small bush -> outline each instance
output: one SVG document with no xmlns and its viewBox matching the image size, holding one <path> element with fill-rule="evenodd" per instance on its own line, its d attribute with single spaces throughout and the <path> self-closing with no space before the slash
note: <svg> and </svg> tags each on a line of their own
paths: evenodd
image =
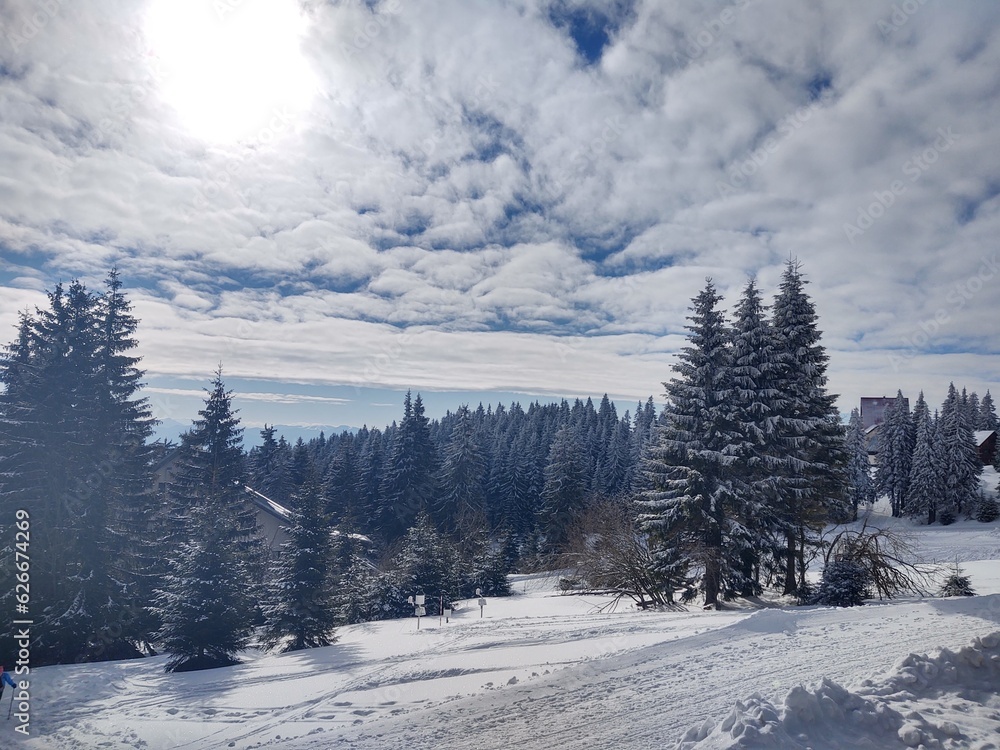
<svg viewBox="0 0 1000 750">
<path fill-rule="evenodd" d="M 984 523 L 990 523 L 1000 518 L 1000 504 L 995 497 L 983 497 L 978 506 L 976 516 L 978 521 Z"/>
<path fill-rule="evenodd" d="M 817 595 L 816 587 L 810 581 L 805 581 L 799 585 L 794 594 L 797 604 L 801 605 L 808 604 L 814 601 Z"/>
<path fill-rule="evenodd" d="M 952 525 L 957 519 L 956 512 L 952 509 L 948 508 L 940 511 L 938 514 L 938 520 L 942 526 Z"/>
<path fill-rule="evenodd" d="M 828 563 L 824 569 L 821 582 L 811 603 L 829 606 L 847 607 L 863 605 L 868 592 L 869 576 L 867 570 L 860 564 L 851 560 L 835 560 Z"/>
<path fill-rule="evenodd" d="M 974 596 L 975 593 L 971 586 L 971 581 L 969 576 L 965 575 L 959 565 L 956 562 L 951 573 L 943 582 L 939 592 L 941 596 L 945 597 L 958 596 Z"/>
</svg>

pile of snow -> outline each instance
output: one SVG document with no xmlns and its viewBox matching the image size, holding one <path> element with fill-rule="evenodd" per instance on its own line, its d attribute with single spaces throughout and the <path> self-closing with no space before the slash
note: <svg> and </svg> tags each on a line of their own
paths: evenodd
<svg viewBox="0 0 1000 750">
<path fill-rule="evenodd" d="M 905 748 L 996 747 L 991 741 L 997 739 L 1000 680 L 1000 631 L 974 640 L 973 645 L 954 652 L 944 649 L 935 657 L 910 654 L 897 663 L 892 675 L 876 683 L 867 679 L 855 693 L 825 678 L 814 690 L 799 686 L 788 693 L 780 710 L 758 693 L 738 703 L 725 719 L 717 724 L 710 721 L 688 731 L 676 750 L 720 750 L 732 748 L 772 748 L 776 750 L 840 750 L 844 748 Z"/>
</svg>

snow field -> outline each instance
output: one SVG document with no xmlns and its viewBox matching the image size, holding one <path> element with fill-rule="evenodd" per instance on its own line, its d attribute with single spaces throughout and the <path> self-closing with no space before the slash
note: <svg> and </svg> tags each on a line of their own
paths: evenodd
<svg viewBox="0 0 1000 750">
<path fill-rule="evenodd" d="M 557 575 L 518 576 L 511 599 L 490 599 L 482 618 L 475 602 L 468 602 L 443 626 L 434 618 L 398 620 L 343 627 L 334 646 L 283 655 L 251 653 L 243 665 L 195 673 L 164 675 L 165 658 L 33 669 L 32 737 L 24 746 L 44 750 L 115 748 L 273 748 L 280 750 L 431 748 L 698 748 L 1000 748 L 1000 676 L 997 671 L 1000 618 L 1000 537 L 996 526 L 964 522 L 951 527 L 914 528 L 922 559 L 942 562 L 969 557 L 962 565 L 980 596 L 954 599 L 917 598 L 850 609 L 803 607 L 641 613 L 623 605 L 612 611 L 608 597 L 559 595 Z"/>
</svg>

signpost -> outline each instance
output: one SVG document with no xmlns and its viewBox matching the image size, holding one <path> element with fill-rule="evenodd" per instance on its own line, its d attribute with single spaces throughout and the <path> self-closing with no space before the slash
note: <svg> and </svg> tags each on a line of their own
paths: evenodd
<svg viewBox="0 0 1000 750">
<path fill-rule="evenodd" d="M 414 613 L 417 618 L 417 629 L 420 630 L 420 618 L 426 614 L 426 610 L 424 606 L 425 602 L 425 595 L 421 594 L 416 594 L 418 595 L 408 597 L 408 603 L 414 606 Z"/>
<path fill-rule="evenodd" d="M 481 619 L 483 616 L 483 609 L 487 603 L 486 599 L 482 597 L 482 589 L 477 587 L 476 592 L 477 597 L 479 597 L 478 602 L 480 607 L 481 615 Z"/>
</svg>

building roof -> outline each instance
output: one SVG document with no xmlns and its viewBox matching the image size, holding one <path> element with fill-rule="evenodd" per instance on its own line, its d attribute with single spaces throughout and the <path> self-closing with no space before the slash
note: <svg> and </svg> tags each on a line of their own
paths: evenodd
<svg viewBox="0 0 1000 750">
<path fill-rule="evenodd" d="M 244 489 L 250 496 L 252 501 L 258 508 L 271 515 L 283 523 L 289 523 L 291 516 L 291 512 L 289 509 L 248 486 L 244 485 Z"/>
<path fill-rule="evenodd" d="M 277 502 L 248 486 L 244 485 L 244 490 L 250 495 L 251 499 L 255 506 L 277 519 L 282 525 L 289 525 L 291 522 L 291 510 Z M 371 543 L 371 539 L 361 534 L 352 533 L 348 535 L 348 538 L 367 543 Z M 337 529 L 332 529 L 330 533 L 334 536 L 339 536 L 342 532 Z"/>
<path fill-rule="evenodd" d="M 975 432 L 974 435 L 975 441 L 977 446 L 982 446 L 990 437 L 992 435 L 996 434 L 997 430 L 981 430 Z"/>
</svg>

